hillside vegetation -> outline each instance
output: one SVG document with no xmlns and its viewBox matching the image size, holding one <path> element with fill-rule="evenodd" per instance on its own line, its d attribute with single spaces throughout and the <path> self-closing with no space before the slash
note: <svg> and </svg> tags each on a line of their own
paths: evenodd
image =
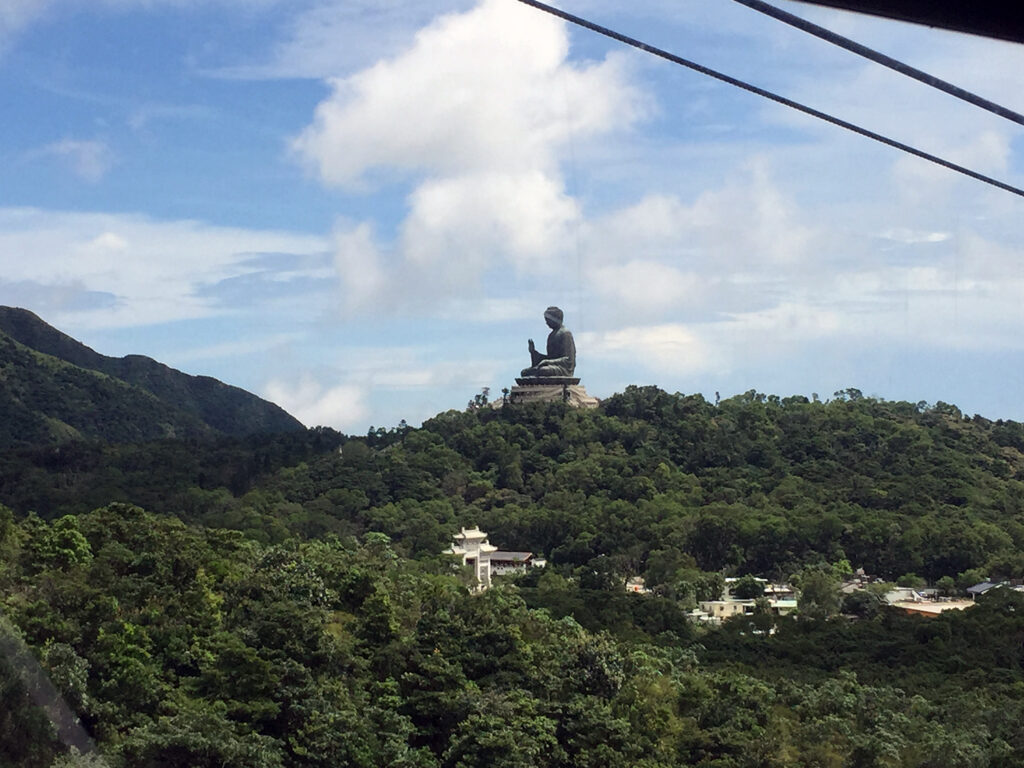
<svg viewBox="0 0 1024 768">
<path fill-rule="evenodd" d="M 927 620 L 888 613 L 860 621 L 741 618 L 699 636 L 685 622 L 665 622 L 656 634 L 647 633 L 671 600 L 595 588 L 585 600 L 602 604 L 612 629 L 586 628 L 573 618 L 530 602 L 554 603 L 574 589 L 553 572 L 543 576 L 532 602 L 513 584 L 473 596 L 448 562 L 401 558 L 382 535 L 264 545 L 229 530 L 194 527 L 126 505 L 112 505 L 81 516 L 15 522 L 0 510 L 0 594 L 5 617 L 0 633 L 0 764 L 28 768 L 97 766 L 91 754 L 68 752 L 68 743 L 88 753 L 95 741 L 109 766 L 258 768 L 276 766 L 502 766 L 506 768 L 740 766 L 934 766 L 968 768 L 1020 766 L 1024 756 L 1023 598 L 1015 593 L 998 594 L 969 611 Z M 38 682 L 44 672 L 55 690 Z"/>
<path fill-rule="evenodd" d="M 0 448 L 59 444 L 84 439 L 118 442 L 140 442 L 166 437 L 189 438 L 226 434 L 232 436 L 303 429 L 300 423 L 274 404 L 209 377 L 189 376 L 139 354 L 117 359 L 101 355 L 55 329 L 27 310 L 0 306 L 0 406 L 5 417 L 0 424 Z"/>
<path fill-rule="evenodd" d="M 33 510 L 47 517 L 86 511 L 113 500 L 142 504 L 149 510 L 204 524 L 235 527 L 268 542 L 292 535 L 387 533 L 405 556 L 430 555 L 443 549 L 457 526 L 478 524 L 504 547 L 545 553 L 557 564 L 623 576 L 645 574 L 653 584 L 664 583 L 686 568 L 784 577 L 808 563 L 845 561 L 891 580 L 910 572 L 931 580 L 980 568 L 1009 577 L 1024 576 L 1024 428 L 1019 423 L 964 416 L 954 406 L 887 402 L 846 392 L 826 403 L 748 393 L 713 404 L 700 398 L 633 386 L 590 412 L 557 405 L 446 412 L 419 428 L 375 429 L 366 438 L 348 438 L 325 428 L 277 438 L 189 442 L 164 441 L 138 446 L 87 444 L 59 449 L 30 449 L 1 456 L 0 501 L 23 513 Z"/>
<path fill-rule="evenodd" d="M 958 768 L 1024 765 L 1024 598 L 998 589 L 973 608 L 933 619 L 905 616 L 869 600 L 841 605 L 862 618 L 837 617 L 836 577 L 856 566 L 892 580 L 912 574 L 957 589 L 985 576 L 1024 577 L 1024 426 L 962 414 L 952 405 L 880 401 L 850 389 L 825 402 L 748 393 L 716 403 L 651 387 L 631 387 L 588 412 L 557 404 L 448 411 L 415 428 L 372 429 L 366 437 L 348 437 L 326 429 L 260 438 L 165 440 L 134 445 L 87 442 L 6 451 L 0 460 L 0 583 L 6 648 L 21 648 L 0 666 L 0 765 L 93 766 L 65 746 L 94 739 L 113 766 L 679 766 L 928 766 Z M 686 610 L 721 591 L 723 574 L 790 578 L 805 588 L 799 617 L 741 616 L 712 631 L 690 624 Z M 480 525 L 499 546 L 547 555 L 550 565 L 478 596 L 467 591 L 468 577 L 440 554 L 460 526 Z M 37 660 L 72 711 L 59 738 L 30 673 Z M 624 580 L 644 575 L 652 594 L 626 594 Z"/>
</svg>

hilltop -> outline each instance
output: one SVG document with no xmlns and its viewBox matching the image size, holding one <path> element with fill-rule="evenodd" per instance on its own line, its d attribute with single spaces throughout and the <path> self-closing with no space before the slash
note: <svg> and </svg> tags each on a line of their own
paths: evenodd
<svg viewBox="0 0 1024 768">
<path fill-rule="evenodd" d="M 116 442 L 138 442 L 162 438 L 190 438 L 284 432 L 304 429 L 300 423 L 279 407 L 245 391 L 209 377 L 188 375 L 140 354 L 118 358 L 102 355 L 53 327 L 28 310 L 0 306 L 0 408 L 5 415 L 0 428 L 0 448 L 42 446 L 83 439 Z"/>
</svg>

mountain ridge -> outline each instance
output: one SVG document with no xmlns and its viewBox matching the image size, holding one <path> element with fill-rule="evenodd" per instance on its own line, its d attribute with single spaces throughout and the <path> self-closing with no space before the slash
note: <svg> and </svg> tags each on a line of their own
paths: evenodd
<svg viewBox="0 0 1024 768">
<path fill-rule="evenodd" d="M 23 308 L 0 307 L 0 402 L 7 417 L 0 431 L 0 445 L 59 442 L 78 437 L 129 442 L 167 437 L 197 437 L 207 435 L 241 436 L 258 433 L 276 433 L 303 429 L 303 424 L 275 404 L 211 377 L 186 374 L 141 354 L 117 358 L 100 354 Z"/>
</svg>

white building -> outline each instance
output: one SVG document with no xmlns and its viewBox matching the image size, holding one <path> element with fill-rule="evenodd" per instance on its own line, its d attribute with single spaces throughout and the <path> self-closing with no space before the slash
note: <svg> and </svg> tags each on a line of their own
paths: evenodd
<svg viewBox="0 0 1024 768">
<path fill-rule="evenodd" d="M 521 573 L 531 568 L 546 566 L 546 559 L 535 557 L 532 552 L 516 551 L 502 551 L 489 543 L 487 534 L 474 527 L 469 529 L 464 528 L 453 537 L 453 545 L 446 551 L 450 554 L 461 556 L 463 565 L 472 567 L 476 583 L 476 590 L 481 591 L 491 586 L 493 576 Z"/>
<path fill-rule="evenodd" d="M 699 601 L 699 609 L 693 612 L 694 617 L 701 621 L 716 624 L 738 615 L 752 615 L 755 609 L 755 600 L 737 598 L 730 591 L 739 579 L 734 577 L 726 577 L 726 590 L 721 600 Z M 764 596 L 767 600 L 771 613 L 778 616 L 785 616 L 797 610 L 797 601 L 793 588 L 787 584 L 770 584 L 766 579 L 756 578 L 764 587 Z"/>
<path fill-rule="evenodd" d="M 447 552 L 462 557 L 462 563 L 472 569 L 476 582 L 476 589 L 481 590 L 486 589 L 491 586 L 491 562 L 492 554 L 497 552 L 497 548 L 488 542 L 487 535 L 476 527 L 468 529 L 464 528 L 453 537 L 454 542 Z"/>
</svg>

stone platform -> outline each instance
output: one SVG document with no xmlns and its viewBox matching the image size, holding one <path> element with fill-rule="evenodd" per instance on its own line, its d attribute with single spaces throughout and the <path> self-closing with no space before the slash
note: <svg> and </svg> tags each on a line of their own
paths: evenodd
<svg viewBox="0 0 1024 768">
<path fill-rule="evenodd" d="M 573 377 L 540 377 L 516 378 L 517 385 L 524 386 L 555 385 L 559 386 L 566 385 L 579 385 L 581 379 Z"/>
<path fill-rule="evenodd" d="M 587 393 L 584 387 L 579 385 L 579 378 L 571 379 L 567 378 L 558 378 L 557 383 L 549 383 L 551 379 L 516 379 L 518 385 L 511 388 L 508 398 L 508 404 L 514 404 L 540 402 L 564 402 L 573 407 L 588 408 L 596 408 L 600 401 Z M 530 382 L 525 385 L 521 382 Z"/>
</svg>

